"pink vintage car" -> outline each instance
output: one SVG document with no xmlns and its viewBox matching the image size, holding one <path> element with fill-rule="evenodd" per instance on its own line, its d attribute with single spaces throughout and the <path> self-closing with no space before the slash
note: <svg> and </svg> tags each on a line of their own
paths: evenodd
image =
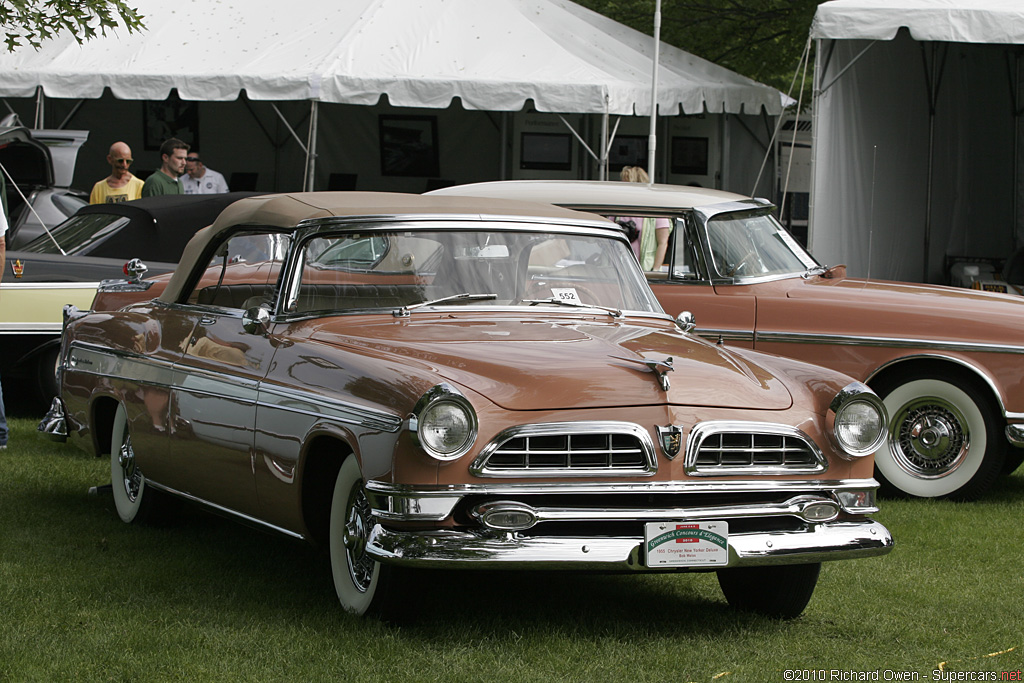
<svg viewBox="0 0 1024 683">
<path fill-rule="evenodd" d="M 770 202 L 703 188 L 616 182 L 507 181 L 449 187 L 430 194 L 510 198 L 551 203 L 612 216 L 669 218 L 673 237 L 665 269 L 645 274 L 660 302 L 671 315 L 688 312 L 695 317 L 697 334 L 731 347 L 745 347 L 788 356 L 839 370 L 868 384 L 883 397 L 890 417 L 888 445 L 875 454 L 876 471 L 884 490 L 914 496 L 970 500 L 982 495 L 1000 474 L 1012 473 L 1024 458 L 1024 299 L 947 287 L 847 278 L 844 266 L 819 264 L 773 217 Z"/>
<path fill-rule="evenodd" d="M 890 532 L 867 516 L 876 511 L 872 454 L 885 439 L 885 409 L 871 389 L 835 371 L 697 338 L 661 309 L 616 225 L 573 211 L 512 201 L 363 193 L 309 193 L 239 200 L 190 242 L 174 275 L 146 289 L 132 284 L 105 293 L 137 300 L 117 310 L 68 311 L 61 352 L 61 393 L 40 429 L 109 458 L 116 511 L 126 523 L 170 512 L 173 499 L 187 499 L 245 522 L 328 548 L 339 601 L 357 614 L 385 606 L 396 572 L 408 567 L 641 571 L 715 571 L 731 605 L 781 616 L 799 615 L 812 595 L 822 561 L 881 555 L 892 549 Z"/>
</svg>

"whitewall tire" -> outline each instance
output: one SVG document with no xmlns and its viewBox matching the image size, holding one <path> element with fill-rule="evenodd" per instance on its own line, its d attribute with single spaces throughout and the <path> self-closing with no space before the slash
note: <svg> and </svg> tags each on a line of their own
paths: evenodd
<svg viewBox="0 0 1024 683">
<path fill-rule="evenodd" d="M 900 494 L 918 497 L 946 497 L 961 500 L 976 499 L 988 489 L 1002 469 L 1005 450 L 990 402 L 978 389 L 969 383 L 931 376 L 919 376 L 879 389 L 890 417 L 889 444 L 875 454 L 876 470 L 884 489 Z"/>
<path fill-rule="evenodd" d="M 342 465 L 335 484 L 330 513 L 329 548 L 333 578 L 337 595 L 342 606 L 346 611 L 358 615 L 380 610 L 384 597 L 389 572 L 387 567 L 383 567 L 366 552 L 366 545 L 374 522 L 370 506 L 364 491 L 363 481 L 358 462 L 351 454 Z"/>
</svg>

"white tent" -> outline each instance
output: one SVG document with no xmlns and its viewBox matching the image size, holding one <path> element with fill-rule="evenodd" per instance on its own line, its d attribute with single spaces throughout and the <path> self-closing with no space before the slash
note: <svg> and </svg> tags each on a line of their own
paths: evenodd
<svg viewBox="0 0 1024 683">
<path fill-rule="evenodd" d="M 1021 53 L 1024 42 L 1024 4 L 1018 0 L 834 0 L 818 6 L 810 36 L 817 40 L 810 243 L 817 257 L 828 263 L 848 263 L 851 274 L 899 280 L 943 282 L 947 256 L 1005 257 L 1022 241 L 1020 128 L 1021 100 Z"/>
<path fill-rule="evenodd" d="M 250 101 L 309 101 L 315 110 L 317 103 L 374 105 L 385 96 L 392 106 L 447 108 L 456 97 L 465 110 L 519 111 L 529 102 L 540 112 L 645 115 L 650 111 L 653 38 L 565 0 L 307 0 L 290 4 L 274 0 L 137 0 L 133 3 L 144 17 L 148 30 L 132 35 L 122 28 L 80 45 L 68 36 L 45 42 L 42 49 L 20 48 L 11 54 L 0 54 L 0 97 L 31 97 L 40 89 L 49 98 L 99 98 L 107 87 L 119 99 L 164 100 L 175 87 L 182 100 L 231 101 L 243 91 Z M 770 88 L 665 44 L 661 46 L 658 98 L 660 115 L 730 112 L 779 114 L 784 96 Z"/>
</svg>

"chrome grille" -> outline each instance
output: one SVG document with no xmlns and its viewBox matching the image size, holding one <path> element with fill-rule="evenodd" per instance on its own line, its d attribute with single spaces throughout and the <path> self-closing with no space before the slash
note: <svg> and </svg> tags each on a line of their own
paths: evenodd
<svg viewBox="0 0 1024 683">
<path fill-rule="evenodd" d="M 697 475 L 818 473 L 827 469 L 827 461 L 813 442 L 799 430 L 783 425 L 767 425 L 759 423 L 703 423 L 694 428 L 687 447 L 686 466 L 688 473 Z"/>
<path fill-rule="evenodd" d="M 478 476 L 590 476 L 634 474 L 644 475 L 651 474 L 657 469 L 652 441 L 647 433 L 634 424 L 601 422 L 597 423 L 566 423 L 527 425 L 505 430 L 486 446 L 471 467 L 471 471 Z"/>
</svg>

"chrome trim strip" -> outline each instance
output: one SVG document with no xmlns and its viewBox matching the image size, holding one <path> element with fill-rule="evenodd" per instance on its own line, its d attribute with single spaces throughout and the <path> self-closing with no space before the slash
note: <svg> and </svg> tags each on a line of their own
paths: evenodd
<svg viewBox="0 0 1024 683">
<path fill-rule="evenodd" d="M 295 539 L 303 540 L 305 537 L 301 534 L 280 527 L 251 516 L 172 488 L 147 479 L 146 484 L 167 493 L 201 505 L 219 513 L 235 518 L 245 523 L 253 525 L 285 535 Z"/>
<path fill-rule="evenodd" d="M 924 348 L 951 351 L 1024 354 L 1024 346 L 1001 345 L 977 342 L 953 342 L 919 339 L 867 336 L 787 332 L 770 332 L 758 331 L 755 336 L 757 341 L 784 343 L 807 343 L 858 346 L 904 348 Z"/>
<path fill-rule="evenodd" d="M 781 503 L 711 506 L 687 508 L 645 507 L 641 508 L 535 507 L 519 502 L 519 504 L 533 512 L 537 523 L 546 522 L 562 522 L 663 521 L 667 519 L 685 521 L 706 519 L 725 520 L 740 518 L 794 516 L 803 519 L 803 510 L 810 504 L 832 504 L 838 513 L 839 504 L 833 497 L 800 495 Z"/>
<path fill-rule="evenodd" d="M 622 476 L 651 476 L 657 472 L 658 466 L 654 444 L 647 430 L 634 423 L 609 421 L 541 423 L 515 426 L 505 429 L 486 444 L 470 466 L 470 473 L 479 477 L 508 478 L 522 478 L 527 477 L 546 478 Z M 631 436 L 639 440 L 646 465 L 641 468 L 570 468 L 566 467 L 507 469 L 492 470 L 488 466 L 488 461 L 501 445 L 515 438 L 569 435 L 599 435 L 603 434 L 622 434 Z"/>
<path fill-rule="evenodd" d="M 702 328 L 698 326 L 694 331 L 695 334 L 704 338 L 709 341 L 714 342 L 720 338 L 724 341 L 754 342 L 755 336 L 752 332 L 737 330 Z"/>
<path fill-rule="evenodd" d="M 483 484 L 468 484 L 415 487 L 371 480 L 366 483 L 365 490 L 375 516 L 381 519 L 399 521 L 439 521 L 447 518 L 462 498 L 469 495 L 483 495 L 495 497 L 556 494 L 569 496 L 583 494 L 599 496 L 610 502 L 614 496 L 635 494 L 656 495 L 677 494 L 780 493 L 819 494 L 838 498 L 838 492 L 874 490 L 880 485 L 874 478 L 863 479 L 799 481 L 791 480 L 683 481 L 623 483 L 603 482 L 512 483 L 496 481 Z"/>
<path fill-rule="evenodd" d="M 101 281 L 65 281 L 61 282 L 29 281 L 15 281 L 11 282 L 4 282 L 0 285 L 3 289 L 18 290 L 49 290 L 53 289 L 60 290 L 96 290 Z"/>
<path fill-rule="evenodd" d="M 799 429 L 786 425 L 770 423 L 722 420 L 702 422 L 696 425 L 688 434 L 684 460 L 685 471 L 689 476 L 706 477 L 710 476 L 717 477 L 735 475 L 765 475 L 816 474 L 826 471 L 828 467 L 828 460 L 810 437 Z M 774 465 L 766 466 L 753 465 L 732 467 L 724 466 L 700 467 L 697 463 L 700 447 L 707 438 L 722 433 L 759 435 L 786 436 L 798 439 L 807 446 L 817 464 L 810 466 L 794 466 L 790 467 Z"/>
<path fill-rule="evenodd" d="M 336 420 L 349 424 L 356 424 L 371 429 L 394 433 L 400 429 L 403 421 L 401 417 L 371 408 L 348 403 L 330 397 L 295 391 L 282 386 L 262 383 L 259 388 L 260 399 L 256 405 L 314 417 Z"/>
<path fill-rule="evenodd" d="M 14 334 L 50 333 L 59 335 L 63 327 L 63 322 L 35 322 L 31 323 L 21 322 L 4 322 L 0 324 L 0 333 Z"/>
<path fill-rule="evenodd" d="M 454 531 L 404 532 L 387 529 L 378 524 L 372 530 L 365 549 L 378 561 L 403 565 L 435 568 L 556 569 L 590 569 L 656 571 L 643 565 L 643 537 L 516 537 L 512 534 L 497 536 Z M 799 532 L 779 531 L 729 535 L 729 567 L 795 564 L 879 556 L 892 550 L 894 543 L 889 530 L 873 519 L 857 522 L 833 522 L 811 525 Z"/>
</svg>

